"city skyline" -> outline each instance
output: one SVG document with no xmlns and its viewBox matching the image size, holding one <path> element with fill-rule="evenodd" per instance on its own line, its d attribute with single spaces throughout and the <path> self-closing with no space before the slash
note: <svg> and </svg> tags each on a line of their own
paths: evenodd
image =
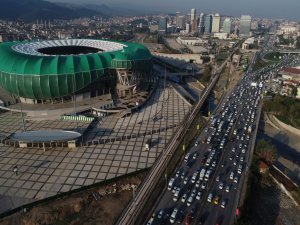
<svg viewBox="0 0 300 225">
<path fill-rule="evenodd" d="M 198 14 L 201 12 L 205 12 L 210 13 L 218 12 L 223 15 L 233 15 L 238 17 L 244 14 L 249 14 L 254 17 L 266 17 L 280 19 L 290 19 L 300 21 L 300 15 L 298 14 L 298 10 L 300 7 L 300 2 L 296 0 L 288 0 L 284 1 L 278 0 L 263 0 L 265 1 L 254 0 L 246 2 L 242 2 L 239 0 L 230 0 L 226 1 L 226 3 L 222 0 L 216 0 L 209 2 L 205 1 L 189 0 L 182 2 L 179 0 L 167 0 L 163 1 L 154 0 L 150 2 L 146 2 L 142 3 L 136 0 L 126 0 L 126 4 L 124 4 L 124 1 L 116 0 L 100 0 L 102 1 L 94 0 L 88 0 L 84 3 L 101 4 L 107 4 L 113 6 L 117 4 L 121 7 L 129 7 L 133 4 L 136 9 L 142 9 L 145 11 L 146 7 L 148 11 L 155 12 L 172 13 L 178 11 L 185 13 L 190 12 L 191 8 L 195 8 Z M 76 3 L 80 4 L 83 3 L 79 0 L 47 0 L 53 2 L 59 2 Z M 157 4 L 161 5 L 158 10 Z M 268 9 L 272 6 L 272 10 Z"/>
</svg>

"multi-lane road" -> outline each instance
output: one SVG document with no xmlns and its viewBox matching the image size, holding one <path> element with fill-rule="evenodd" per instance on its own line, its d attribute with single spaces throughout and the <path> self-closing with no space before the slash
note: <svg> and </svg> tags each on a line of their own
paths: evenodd
<svg viewBox="0 0 300 225">
<path fill-rule="evenodd" d="M 266 67 L 257 72 L 253 73 L 251 68 L 245 74 L 234 90 L 225 97 L 223 101 L 210 119 L 203 131 L 197 138 L 193 146 L 187 151 L 185 159 L 176 169 L 169 181 L 168 185 L 159 198 L 153 210 L 149 215 L 152 215 L 145 224 L 171 224 L 175 223 L 184 224 L 233 224 L 240 199 L 244 190 L 243 186 L 247 178 L 248 170 L 250 166 L 262 102 L 264 86 L 265 82 L 277 71 L 284 66 L 295 62 L 292 56 L 284 58 L 282 62 L 276 65 Z"/>
</svg>

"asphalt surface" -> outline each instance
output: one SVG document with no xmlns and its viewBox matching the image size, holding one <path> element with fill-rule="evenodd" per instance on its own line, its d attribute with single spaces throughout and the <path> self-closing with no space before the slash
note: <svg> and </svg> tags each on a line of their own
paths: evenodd
<svg viewBox="0 0 300 225">
<path fill-rule="evenodd" d="M 293 56 L 283 58 L 282 62 L 275 65 L 268 66 L 254 73 L 250 67 L 234 90 L 225 97 L 221 105 L 212 116 L 209 122 L 197 139 L 199 143 L 187 150 L 187 160 L 183 161 L 175 171 L 173 175 L 168 181 L 168 186 L 160 196 L 150 218 L 146 224 L 171 224 L 175 223 L 180 224 L 233 224 L 242 188 L 245 181 L 247 172 L 250 165 L 251 153 L 250 148 L 255 140 L 255 138 L 253 130 L 257 128 L 259 119 L 257 116 L 262 104 L 261 101 L 263 95 L 263 91 L 266 81 L 283 67 L 295 63 Z M 209 169 L 211 174 L 206 181 L 200 178 L 199 172 L 204 169 L 206 174 Z M 197 201 L 198 192 L 201 192 L 201 198 Z M 211 201 L 208 201 L 208 195 L 212 195 Z M 224 200 L 224 209 L 220 206 Z M 229 178 L 231 173 L 233 173 L 233 179 Z M 223 189 L 220 188 L 220 183 L 223 183 Z M 197 188 L 197 181 L 201 184 Z M 191 204 L 187 204 L 189 197 Z M 229 191 L 224 190 L 229 186 Z M 221 147 L 224 140 L 224 148 Z M 201 188 L 205 181 L 206 185 Z M 170 182 L 174 178 L 174 183 Z M 192 178 L 195 173 L 195 179 Z"/>
</svg>

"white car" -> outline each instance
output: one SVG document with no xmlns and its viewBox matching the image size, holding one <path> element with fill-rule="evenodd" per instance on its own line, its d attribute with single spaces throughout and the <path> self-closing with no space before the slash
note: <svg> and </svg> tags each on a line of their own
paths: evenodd
<svg viewBox="0 0 300 225">
<path fill-rule="evenodd" d="M 190 196 L 187 201 L 187 205 L 188 207 L 192 205 L 193 200 L 193 196 Z"/>
<path fill-rule="evenodd" d="M 234 180 L 235 183 L 238 183 L 239 178 L 237 177 L 235 177 Z"/>
<path fill-rule="evenodd" d="M 230 186 L 228 184 L 225 189 L 226 192 L 229 192 L 230 190 Z"/>
<path fill-rule="evenodd" d="M 186 192 L 185 195 L 184 193 L 181 199 L 181 203 L 182 201 L 184 203 L 186 200 L 187 196 Z"/>
<path fill-rule="evenodd" d="M 196 199 L 199 200 L 201 199 L 202 192 L 201 194 L 200 190 L 197 194 Z"/>
<path fill-rule="evenodd" d="M 222 190 L 224 186 L 224 183 L 222 182 L 220 182 L 219 186 L 219 190 L 220 188 Z"/>
<path fill-rule="evenodd" d="M 189 179 L 187 176 L 184 180 L 184 184 L 187 184 Z"/>
<path fill-rule="evenodd" d="M 222 200 L 221 204 L 221 208 L 225 208 L 226 206 L 226 201 L 224 200 Z"/>
</svg>

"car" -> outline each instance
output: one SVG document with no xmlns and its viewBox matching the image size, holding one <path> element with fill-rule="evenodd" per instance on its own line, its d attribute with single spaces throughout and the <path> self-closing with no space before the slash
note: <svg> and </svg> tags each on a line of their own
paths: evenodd
<svg viewBox="0 0 300 225">
<path fill-rule="evenodd" d="M 198 139 L 195 143 L 195 146 L 198 146 L 200 142 Z"/>
<path fill-rule="evenodd" d="M 223 200 L 221 202 L 221 208 L 225 208 L 226 206 L 226 202 L 227 201 Z"/>
<path fill-rule="evenodd" d="M 193 196 L 190 196 L 187 201 L 187 205 L 188 207 L 192 205 L 193 200 Z"/>
<path fill-rule="evenodd" d="M 239 165 L 238 168 L 238 173 L 241 174 L 242 172 L 242 165 Z"/>
<path fill-rule="evenodd" d="M 234 155 L 230 155 L 229 160 L 233 160 Z"/>
<path fill-rule="evenodd" d="M 201 180 L 197 180 L 196 184 L 194 185 L 198 188 L 200 186 Z"/>
<path fill-rule="evenodd" d="M 220 180 L 220 176 L 217 176 L 216 179 L 217 182 L 221 181 Z"/>
<path fill-rule="evenodd" d="M 185 203 L 184 202 L 186 201 L 187 197 L 187 193 L 184 193 L 181 199 L 181 202 Z"/>
<path fill-rule="evenodd" d="M 177 177 L 179 177 L 181 171 L 179 170 L 178 169 L 175 175 Z"/>
<path fill-rule="evenodd" d="M 242 150 L 243 155 L 244 153 L 245 155 L 246 150 L 244 147 Z"/>
<path fill-rule="evenodd" d="M 233 152 L 237 151 L 236 150 L 233 146 L 232 151 Z"/>
<path fill-rule="evenodd" d="M 177 219 L 177 223 L 181 223 L 179 224 L 183 223 L 183 222 L 185 218 L 185 212 L 182 210 L 181 209 L 178 213 Z"/>
<path fill-rule="evenodd" d="M 185 162 L 189 162 L 188 161 L 190 157 L 190 153 L 187 153 L 184 159 Z"/>
<path fill-rule="evenodd" d="M 244 157 L 241 157 L 240 160 L 242 163 L 244 161 Z"/>
<path fill-rule="evenodd" d="M 190 225 L 191 224 L 191 220 L 192 216 L 191 213 L 188 213 L 185 219 L 185 225 Z"/>
<path fill-rule="evenodd" d="M 237 165 L 237 161 L 235 160 L 233 163 L 233 165 Z"/>
<path fill-rule="evenodd" d="M 238 183 L 239 179 L 238 177 L 235 177 L 234 180 L 235 183 Z"/>
<path fill-rule="evenodd" d="M 218 205 L 219 203 L 219 196 L 215 196 L 214 201 L 213 201 L 215 205 Z"/>
<path fill-rule="evenodd" d="M 170 217 L 170 223 L 173 223 L 171 224 L 175 223 L 178 211 L 177 207 L 176 209 L 175 207 Z"/>
<path fill-rule="evenodd" d="M 199 191 L 196 196 L 196 199 L 199 200 L 201 199 L 202 193 Z"/>
<path fill-rule="evenodd" d="M 203 182 L 201 185 L 201 189 L 203 189 L 203 191 L 206 187 L 206 182 Z"/>
<path fill-rule="evenodd" d="M 229 192 L 230 190 L 230 186 L 228 184 L 225 189 L 226 192 Z"/>
<path fill-rule="evenodd" d="M 219 190 L 220 188 L 222 190 L 224 186 L 224 183 L 222 182 L 220 182 L 219 186 Z"/>
<path fill-rule="evenodd" d="M 147 225 L 152 225 L 154 221 L 155 217 L 155 213 L 153 213 L 151 217 L 147 223 Z"/>
<path fill-rule="evenodd" d="M 196 195 L 197 191 L 196 189 L 193 189 L 191 195 L 193 197 Z"/>
<path fill-rule="evenodd" d="M 216 167 L 216 161 L 213 161 L 212 163 L 212 167 Z"/>
<path fill-rule="evenodd" d="M 158 211 L 160 212 L 157 213 L 157 219 L 161 220 L 162 218 L 163 220 L 164 214 L 164 210 L 162 209 Z"/>
<path fill-rule="evenodd" d="M 242 148 L 242 144 L 239 144 L 239 148 L 241 149 Z"/>
<path fill-rule="evenodd" d="M 184 184 L 187 184 L 189 180 L 189 177 L 186 177 L 184 180 Z"/>
<path fill-rule="evenodd" d="M 234 179 L 234 172 L 231 172 L 230 174 L 230 178 L 231 180 Z"/>
<path fill-rule="evenodd" d="M 180 187 L 174 186 L 174 189 L 173 187 L 172 191 L 175 195 L 176 191 L 180 191 Z"/>
<path fill-rule="evenodd" d="M 207 201 L 210 202 L 211 202 L 213 198 L 213 194 L 211 192 L 208 196 Z"/>
<path fill-rule="evenodd" d="M 198 153 L 196 151 L 193 155 L 193 159 L 197 159 L 198 155 Z"/>
</svg>

